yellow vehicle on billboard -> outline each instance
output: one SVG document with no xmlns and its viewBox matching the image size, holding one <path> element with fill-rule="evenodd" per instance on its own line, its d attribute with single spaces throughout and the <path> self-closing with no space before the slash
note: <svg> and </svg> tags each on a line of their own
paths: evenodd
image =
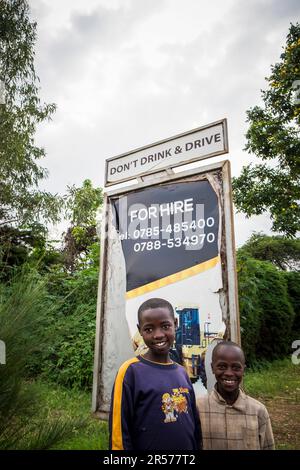
<svg viewBox="0 0 300 470">
<path fill-rule="evenodd" d="M 194 306 L 188 307 L 178 307 L 175 309 L 178 320 L 178 326 L 176 330 L 176 335 L 175 346 L 180 363 L 185 367 L 193 384 L 200 378 L 201 378 L 203 385 L 206 386 L 206 376 L 204 364 L 205 354 L 208 346 L 212 339 L 216 337 L 218 333 L 213 333 L 209 331 L 210 322 L 204 322 L 202 332 L 201 332 L 199 312 L 199 308 Z"/>
</svg>

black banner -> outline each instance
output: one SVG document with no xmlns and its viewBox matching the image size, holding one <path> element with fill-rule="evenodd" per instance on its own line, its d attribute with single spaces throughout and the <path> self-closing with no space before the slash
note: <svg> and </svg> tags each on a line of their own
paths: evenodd
<svg viewBox="0 0 300 470">
<path fill-rule="evenodd" d="M 122 247 L 126 264 L 127 292 L 150 283 L 195 266 L 212 259 L 218 255 L 219 214 L 218 198 L 209 181 L 205 180 L 190 182 L 170 183 L 133 192 L 111 201 L 114 214 L 114 224 L 122 241 Z"/>
</svg>

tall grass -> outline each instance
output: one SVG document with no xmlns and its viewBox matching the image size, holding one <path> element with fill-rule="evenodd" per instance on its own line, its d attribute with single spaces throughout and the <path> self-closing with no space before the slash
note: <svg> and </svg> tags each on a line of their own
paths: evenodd
<svg viewBox="0 0 300 470">
<path fill-rule="evenodd" d="M 45 335 L 46 327 L 52 317 L 53 307 L 48 298 L 44 283 L 36 272 L 25 267 L 11 280 L 10 284 L 0 288 L 0 338 L 6 345 L 6 363 L 0 365 L 0 449 L 15 449 L 19 448 L 34 449 L 42 449 L 49 448 L 65 436 L 72 433 L 75 425 L 80 426 L 85 423 L 72 419 L 64 422 L 60 419 L 40 422 L 37 418 L 37 411 L 39 407 L 39 399 L 38 394 L 28 390 L 23 384 L 26 369 L 31 355 L 42 350 L 51 339 Z"/>
<path fill-rule="evenodd" d="M 107 423 L 96 418 L 91 414 L 91 392 L 75 389 L 71 389 L 57 384 L 49 383 L 39 378 L 32 382 L 28 383 L 27 387 L 35 393 L 38 392 L 42 399 L 43 405 L 40 411 L 40 415 L 41 419 L 55 415 L 65 419 L 79 418 L 83 419 L 87 418 L 87 426 L 83 429 L 75 429 L 74 434 L 70 436 L 52 446 L 53 449 L 68 450 L 108 450 L 108 428 Z"/>
</svg>

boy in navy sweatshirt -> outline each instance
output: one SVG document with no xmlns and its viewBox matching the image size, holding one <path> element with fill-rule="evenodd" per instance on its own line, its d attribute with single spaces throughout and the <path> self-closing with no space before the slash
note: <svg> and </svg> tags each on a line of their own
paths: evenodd
<svg viewBox="0 0 300 470">
<path fill-rule="evenodd" d="M 138 311 L 138 329 L 149 351 L 142 356 L 138 356 L 125 362 L 118 371 L 113 388 L 109 423 L 110 437 L 110 450 L 186 450 L 195 451 L 199 449 L 200 435 L 200 428 L 193 387 L 184 367 L 170 360 L 169 350 L 173 346 L 175 335 L 176 322 L 172 305 L 164 299 L 148 299 L 141 305 Z"/>
</svg>

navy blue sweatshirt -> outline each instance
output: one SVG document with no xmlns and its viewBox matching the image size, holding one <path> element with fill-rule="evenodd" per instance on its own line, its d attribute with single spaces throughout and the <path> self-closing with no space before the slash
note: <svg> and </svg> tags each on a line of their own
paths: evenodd
<svg viewBox="0 0 300 470">
<path fill-rule="evenodd" d="M 139 356 L 125 362 L 120 368 L 116 377 L 112 395 L 109 424 L 110 432 L 110 450 L 188 450 L 195 451 L 199 449 L 200 436 L 198 412 L 196 408 L 194 391 L 185 369 L 176 363 L 168 364 L 155 363 Z"/>
</svg>

